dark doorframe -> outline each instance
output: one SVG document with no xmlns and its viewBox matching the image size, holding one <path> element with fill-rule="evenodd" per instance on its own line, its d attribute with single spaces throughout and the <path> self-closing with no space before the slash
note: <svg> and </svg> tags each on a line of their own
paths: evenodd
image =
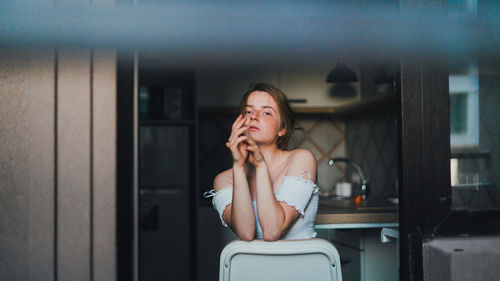
<svg viewBox="0 0 500 281">
<path fill-rule="evenodd" d="M 450 188 L 449 157 L 450 146 L 449 139 L 449 109 L 448 76 L 446 64 L 435 57 L 415 56 L 401 56 L 401 67 L 399 84 L 401 96 L 400 127 L 400 145 L 399 162 L 401 166 L 399 171 L 401 204 L 399 212 L 400 222 L 400 280 L 423 280 L 422 244 L 425 237 L 432 234 L 434 227 L 440 224 L 449 213 L 449 207 L 451 200 Z"/>
<path fill-rule="evenodd" d="M 116 192 L 117 240 L 117 280 L 124 281 L 132 281 L 133 277 L 133 238 L 134 233 L 133 216 L 133 200 L 134 148 L 134 131 L 133 124 L 134 102 L 133 98 L 134 80 L 134 56 L 133 52 L 122 52 L 118 51 L 117 56 L 117 153 Z"/>
<path fill-rule="evenodd" d="M 399 169 L 400 203 L 399 207 L 400 241 L 400 280 L 423 280 L 423 262 L 422 243 L 450 213 L 451 199 L 449 158 L 450 154 L 448 69 L 445 57 L 441 54 L 433 53 L 425 48 L 425 42 L 419 42 L 423 45 L 419 52 L 403 53 L 400 58 L 400 74 L 397 84 L 399 89 L 401 109 L 399 119 Z M 446 17 L 446 1 L 438 0 L 412 0 L 408 1 L 400 1 L 400 10 L 401 14 L 409 13 L 414 14 L 419 11 L 427 11 L 431 8 Z M 423 39 L 427 38 L 422 34 L 413 34 Z M 417 28 L 415 32 L 424 32 Z"/>
</svg>

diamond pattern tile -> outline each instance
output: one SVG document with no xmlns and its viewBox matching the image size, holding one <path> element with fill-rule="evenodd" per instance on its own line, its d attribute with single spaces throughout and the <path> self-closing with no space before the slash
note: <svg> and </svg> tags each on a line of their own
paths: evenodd
<svg viewBox="0 0 500 281">
<path fill-rule="evenodd" d="M 338 120 L 330 119 L 332 120 L 330 120 L 333 125 L 340 131 L 344 134 L 345 132 L 345 122 L 342 122 Z"/>
<path fill-rule="evenodd" d="M 318 178 L 317 182 L 320 189 L 321 194 L 328 194 L 334 191 L 334 187 L 336 183 L 343 180 L 345 176 L 345 172 L 334 166 L 328 166 L 328 159 L 324 158 L 322 161 L 318 162 Z"/>
<path fill-rule="evenodd" d="M 303 130 L 307 132 L 308 131 L 314 126 L 316 125 L 318 121 L 318 117 L 314 116 L 296 116 L 296 127 L 300 127 L 304 129 Z"/>
<path fill-rule="evenodd" d="M 339 157 L 345 157 L 346 153 L 345 152 L 345 141 L 341 141 L 328 155 L 328 157 L 329 159 Z"/>
<path fill-rule="evenodd" d="M 310 134 L 310 138 L 320 147 L 321 147 L 323 151 L 327 152 L 337 143 L 343 138 L 343 132 L 340 131 L 328 120 L 319 123 L 313 130 Z"/>
<path fill-rule="evenodd" d="M 384 141 L 380 150 L 381 155 L 381 159 L 380 159 L 382 162 L 386 167 L 388 169 L 392 168 L 393 163 L 396 161 L 395 148 L 394 150 L 395 144 L 389 141 Z"/>
<path fill-rule="evenodd" d="M 395 116 L 391 113 L 386 113 L 382 112 L 368 116 L 362 116 L 350 119 L 346 121 L 346 153 L 347 157 L 359 163 L 368 178 L 369 184 L 369 197 L 381 198 L 397 196 L 397 191 L 395 186 L 397 178 L 396 135 L 396 131 Z M 347 169 L 347 178 L 354 182 L 359 182 L 358 177 L 352 169 Z M 353 190 L 353 194 L 358 194 L 359 190 Z"/>
<path fill-rule="evenodd" d="M 308 138 L 307 140 L 300 145 L 300 148 L 303 148 L 308 150 L 312 152 L 316 159 L 317 160 L 323 158 L 323 152 L 318 149 Z"/>
<path fill-rule="evenodd" d="M 288 149 L 292 150 L 298 148 L 301 143 L 304 142 L 307 136 L 305 131 L 301 128 L 294 130 L 294 132 L 290 141 Z"/>
</svg>

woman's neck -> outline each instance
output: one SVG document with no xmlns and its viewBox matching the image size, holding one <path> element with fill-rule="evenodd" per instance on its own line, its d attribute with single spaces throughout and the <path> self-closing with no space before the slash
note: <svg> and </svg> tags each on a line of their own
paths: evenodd
<svg viewBox="0 0 500 281">
<path fill-rule="evenodd" d="M 283 161 L 283 157 L 282 157 L 286 152 L 277 148 L 275 144 L 269 145 L 265 145 L 259 144 L 259 149 L 267 165 L 270 172 L 275 169 L 273 168 L 281 165 Z M 247 171 L 249 172 L 253 172 L 254 168 L 251 164 L 247 163 Z"/>
<path fill-rule="evenodd" d="M 279 149 L 274 145 L 275 144 L 266 146 L 262 145 L 259 145 L 259 149 L 265 161 L 269 168 L 270 167 L 275 166 L 278 162 L 282 162 L 280 161 L 282 154 L 283 156 L 283 151 Z"/>
</svg>

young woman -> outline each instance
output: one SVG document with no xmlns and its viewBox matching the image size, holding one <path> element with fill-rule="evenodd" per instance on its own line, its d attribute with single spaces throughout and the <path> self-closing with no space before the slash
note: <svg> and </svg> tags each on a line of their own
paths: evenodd
<svg viewBox="0 0 500 281">
<path fill-rule="evenodd" d="M 315 183 L 316 179 L 316 160 L 311 152 L 304 149 L 286 150 L 294 125 L 294 116 L 286 97 L 279 89 L 269 84 L 261 83 L 255 85 L 245 93 L 240 104 L 240 114 L 232 126 L 231 134 L 226 144 L 232 153 L 233 167 L 218 174 L 214 180 L 214 191 L 210 192 L 214 207 L 218 211 L 224 226 L 228 226 L 243 240 L 263 239 L 267 241 L 274 241 L 280 239 L 303 239 L 315 237 L 314 226 L 318 203 L 318 188 Z"/>
</svg>

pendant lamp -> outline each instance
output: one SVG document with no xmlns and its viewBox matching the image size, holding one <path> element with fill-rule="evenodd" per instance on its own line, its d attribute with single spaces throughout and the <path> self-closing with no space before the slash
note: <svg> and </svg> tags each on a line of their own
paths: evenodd
<svg viewBox="0 0 500 281">
<path fill-rule="evenodd" d="M 357 82 L 358 80 L 356 73 L 353 70 L 349 69 L 342 59 L 341 59 L 334 69 L 328 74 L 326 81 L 328 83 L 346 83 Z"/>
</svg>

